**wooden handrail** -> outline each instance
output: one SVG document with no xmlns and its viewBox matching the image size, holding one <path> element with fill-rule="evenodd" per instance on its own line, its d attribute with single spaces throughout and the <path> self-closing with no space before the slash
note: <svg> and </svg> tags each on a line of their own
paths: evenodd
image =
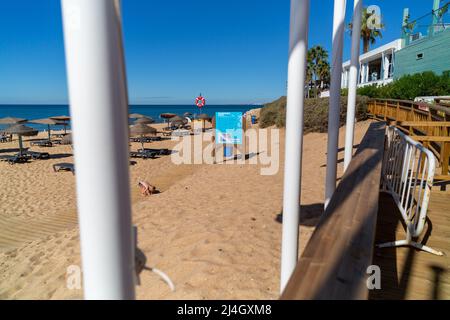
<svg viewBox="0 0 450 320">
<path fill-rule="evenodd" d="M 418 109 L 422 105 L 426 104 L 430 109 L 443 112 L 448 115 L 450 115 L 450 111 L 449 108 L 442 106 L 434 104 L 430 104 L 423 102 L 418 102 L 406 100 L 394 99 L 388 99 L 376 98 L 371 100 L 375 101 L 390 102 L 395 104 L 398 103 L 404 103 L 404 104 L 417 106 Z"/>
<path fill-rule="evenodd" d="M 435 180 L 450 180 L 449 166 L 450 154 L 450 108 L 438 105 L 433 105 L 421 102 L 416 102 L 403 100 L 385 99 L 370 99 L 368 105 L 368 112 L 376 119 L 386 121 L 388 124 L 397 126 L 399 129 L 408 134 L 414 139 L 421 142 L 432 151 L 438 160 L 440 171 L 436 173 Z"/>
<path fill-rule="evenodd" d="M 422 121 L 424 122 L 416 121 L 397 121 L 396 120 L 395 125 L 406 126 L 429 127 L 450 127 L 450 121 Z"/>
<path fill-rule="evenodd" d="M 329 203 L 302 255 L 295 270 L 280 299 L 368 299 L 368 289 L 366 285 L 367 275 L 367 268 L 372 264 L 372 260 L 377 216 L 382 161 L 384 152 L 385 130 L 385 124 L 380 122 L 371 124 L 348 168 Z"/>
<path fill-rule="evenodd" d="M 450 138 L 448 135 L 447 137 L 441 136 L 427 136 L 411 135 L 412 138 L 418 141 L 423 141 L 442 142 L 450 142 Z"/>
</svg>

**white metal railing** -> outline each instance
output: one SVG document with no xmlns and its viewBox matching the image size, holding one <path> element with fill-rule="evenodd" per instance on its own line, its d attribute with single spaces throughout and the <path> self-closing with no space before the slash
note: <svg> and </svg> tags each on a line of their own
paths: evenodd
<svg viewBox="0 0 450 320">
<path fill-rule="evenodd" d="M 282 292 L 296 266 L 298 259 L 299 225 L 300 207 L 299 200 L 301 197 L 301 166 L 303 138 L 303 117 L 305 89 L 305 79 L 307 62 L 306 58 L 307 54 L 308 42 L 307 42 L 310 0 L 291 0 L 290 15 L 290 24 L 288 70 L 286 117 L 286 139 L 285 144 L 290 147 L 285 149 L 285 156 L 283 202 L 283 214 L 281 260 L 280 285 L 280 292 Z"/>
<path fill-rule="evenodd" d="M 423 232 L 426 220 L 428 207 L 435 169 L 435 158 L 431 151 L 427 149 L 421 144 L 415 141 L 395 127 L 391 126 L 387 129 L 387 147 L 385 153 L 383 164 L 382 191 L 389 193 L 393 198 L 399 210 L 406 225 L 406 239 L 376 245 L 380 248 L 402 246 L 411 246 L 436 255 L 443 255 L 443 253 L 415 241 Z"/>
<path fill-rule="evenodd" d="M 133 237 L 132 232 L 131 202 L 129 182 L 128 98 L 122 37 L 122 27 L 119 0 L 61 0 L 71 118 L 72 122 L 76 176 L 78 216 L 80 229 L 84 298 L 91 300 L 105 299 L 110 300 L 135 298 Z"/>
</svg>

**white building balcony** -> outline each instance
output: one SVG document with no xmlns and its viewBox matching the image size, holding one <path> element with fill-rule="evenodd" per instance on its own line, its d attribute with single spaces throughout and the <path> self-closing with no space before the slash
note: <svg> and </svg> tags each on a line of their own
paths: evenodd
<svg viewBox="0 0 450 320">
<path fill-rule="evenodd" d="M 395 52 L 402 48 L 402 43 L 400 39 L 394 41 L 361 55 L 360 56 L 360 61 L 358 77 L 358 87 L 362 87 L 370 85 L 385 85 L 393 81 L 393 76 L 395 64 Z M 342 88 L 348 88 L 349 79 L 350 61 L 343 62 L 342 84 Z"/>
</svg>

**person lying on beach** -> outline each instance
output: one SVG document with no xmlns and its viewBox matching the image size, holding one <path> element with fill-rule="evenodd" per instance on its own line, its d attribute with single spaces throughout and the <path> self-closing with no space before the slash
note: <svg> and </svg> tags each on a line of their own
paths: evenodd
<svg viewBox="0 0 450 320">
<path fill-rule="evenodd" d="M 143 181 L 139 181 L 138 184 L 139 188 L 140 186 L 141 194 L 145 196 L 151 195 L 156 192 L 156 187 L 152 185 L 147 182 Z"/>
</svg>

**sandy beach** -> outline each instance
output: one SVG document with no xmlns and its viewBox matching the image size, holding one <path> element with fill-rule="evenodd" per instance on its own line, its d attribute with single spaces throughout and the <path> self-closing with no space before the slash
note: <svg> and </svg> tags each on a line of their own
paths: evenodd
<svg viewBox="0 0 450 320">
<path fill-rule="evenodd" d="M 279 270 L 281 231 L 280 214 L 282 206 L 284 130 L 280 130 L 280 165 L 277 175 L 260 175 L 261 165 L 242 164 L 226 165 L 188 164 L 174 165 L 169 155 L 147 160 L 137 159 L 136 164 L 130 167 L 130 188 L 132 196 L 133 223 L 138 227 L 138 245 L 147 258 L 146 266 L 163 270 L 176 285 L 175 293 L 153 272 L 145 270 L 140 274 L 141 285 L 137 287 L 137 298 L 142 299 L 277 299 L 279 295 Z M 73 163 L 72 146 L 57 146 L 50 148 L 31 147 L 32 150 L 49 152 L 52 156 L 50 160 L 38 160 L 25 164 L 10 165 L 0 161 L 0 299 L 82 299 L 83 295 L 81 289 L 68 289 L 66 285 L 67 268 L 71 265 L 81 265 L 77 221 L 75 189 L 75 176 L 68 172 L 53 172 L 52 165 L 61 162 Z M 326 154 L 326 133 L 305 134 L 302 184 L 300 246 L 302 251 L 314 229 L 323 207 Z M 140 194 L 136 183 L 142 179 L 156 186 L 160 193 L 145 198 Z M 356 124 L 355 145 L 361 140 L 368 126 L 368 121 Z M 0 154 L 16 153 L 17 141 L 0 144 Z M 173 148 L 176 142 L 166 140 L 145 144 L 149 148 Z M 338 173 L 341 177 L 345 127 L 341 128 Z M 131 143 L 131 150 L 139 149 L 140 143 Z M 29 142 L 25 138 L 25 146 L 29 148 Z"/>
</svg>

